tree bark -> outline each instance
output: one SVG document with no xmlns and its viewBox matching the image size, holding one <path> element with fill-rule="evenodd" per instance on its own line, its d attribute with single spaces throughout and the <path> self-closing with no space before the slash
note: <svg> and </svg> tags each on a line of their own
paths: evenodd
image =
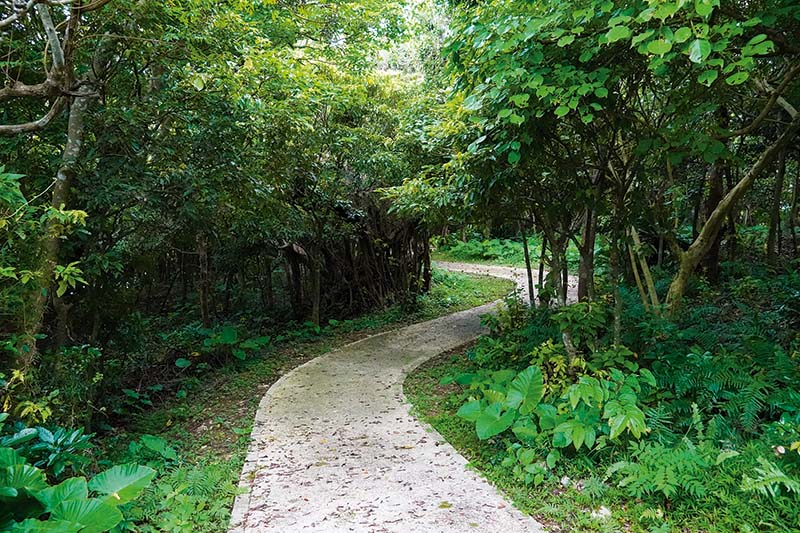
<svg viewBox="0 0 800 533">
<path fill-rule="evenodd" d="M 654 310 L 658 311 L 660 305 L 653 278 L 651 274 L 647 260 L 642 251 L 642 244 L 638 232 L 635 227 L 631 226 L 630 230 L 631 236 L 633 240 L 635 256 L 639 262 L 650 302 Z"/>
<path fill-rule="evenodd" d="M 542 241 L 540 254 L 538 268 L 538 278 L 537 291 L 539 299 L 539 305 L 546 308 L 549 304 L 549 299 L 546 295 L 548 291 L 544 291 L 545 275 L 545 263 L 547 244 L 547 239 L 543 237 Z"/>
<path fill-rule="evenodd" d="M 311 321 L 316 325 L 320 324 L 321 291 L 321 269 L 319 259 L 313 256 L 310 261 L 311 265 L 312 289 L 312 300 Z"/>
<path fill-rule="evenodd" d="M 52 291 L 53 278 L 58 259 L 61 239 L 57 229 L 57 222 L 49 218 L 44 226 L 43 253 L 38 270 L 40 282 L 33 292 L 23 328 L 25 339 L 21 348 L 22 354 L 20 361 L 20 368 L 29 368 L 37 352 L 36 337 L 42 329 L 48 298 Z M 70 106 L 67 131 L 67 138 L 62 155 L 62 160 L 52 187 L 51 206 L 56 209 L 63 209 L 69 201 L 69 190 L 84 140 L 84 121 L 90 100 L 90 96 L 77 96 Z"/>
<path fill-rule="evenodd" d="M 197 235 L 196 239 L 197 247 L 197 253 L 199 260 L 199 272 L 198 295 L 201 320 L 204 328 L 210 328 L 211 324 L 210 307 L 209 303 L 210 295 L 210 279 L 207 249 L 207 237 L 202 233 Z"/>
<path fill-rule="evenodd" d="M 578 301 L 592 300 L 594 297 L 594 253 L 596 238 L 596 214 L 593 208 L 587 207 L 585 211 L 585 217 L 581 243 L 579 248 L 580 260 L 578 275 Z"/>
<path fill-rule="evenodd" d="M 669 313 L 672 317 L 678 313 L 690 277 L 713 244 L 723 222 L 739 199 L 747 192 L 754 182 L 769 166 L 788 143 L 794 139 L 800 127 L 800 114 L 798 114 L 775 143 L 767 148 L 749 170 L 739 181 L 722 199 L 704 224 L 697 237 L 686 251 L 681 254 L 679 269 L 670 286 L 667 297 L 667 304 Z"/>
<path fill-rule="evenodd" d="M 535 296 L 533 282 L 533 278 L 530 254 L 528 240 L 524 221 L 519 226 L 522 239 L 528 286 L 528 297 L 531 304 L 535 303 Z"/>
<path fill-rule="evenodd" d="M 768 265 L 773 266 L 777 265 L 780 242 L 779 233 L 781 220 L 780 213 L 781 202 L 784 185 L 786 166 L 786 149 L 781 151 L 778 161 L 778 167 L 772 194 L 770 208 L 769 229 L 766 248 L 766 257 Z"/>
<path fill-rule="evenodd" d="M 723 197 L 724 190 L 723 183 L 724 165 L 720 162 L 716 162 L 709 171 L 708 180 L 709 191 L 704 206 L 704 210 L 707 218 L 719 204 Z M 718 281 L 720 269 L 719 259 L 721 240 L 721 233 L 718 233 L 711 245 L 705 258 L 705 270 L 707 278 L 712 282 Z"/>
</svg>

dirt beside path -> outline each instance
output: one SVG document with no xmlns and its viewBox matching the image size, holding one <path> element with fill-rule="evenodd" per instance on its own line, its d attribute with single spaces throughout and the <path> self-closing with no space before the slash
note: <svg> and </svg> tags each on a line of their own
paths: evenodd
<svg viewBox="0 0 800 533">
<path fill-rule="evenodd" d="M 272 386 L 262 400 L 255 419 L 249 451 L 239 483 L 246 492 L 235 499 L 230 532 L 418 532 L 422 533 L 479 531 L 509 533 L 542 531 L 540 524 L 515 509 L 489 483 L 467 467 L 467 461 L 437 434 L 411 415 L 401 388 L 406 375 L 418 365 L 441 353 L 458 347 L 482 334 L 480 315 L 490 312 L 496 304 L 487 305 L 367 338 L 315 359 L 291 371 Z M 524 271 L 508 267 L 439 263 L 441 268 L 513 279 L 521 289 L 525 287 Z"/>
</svg>

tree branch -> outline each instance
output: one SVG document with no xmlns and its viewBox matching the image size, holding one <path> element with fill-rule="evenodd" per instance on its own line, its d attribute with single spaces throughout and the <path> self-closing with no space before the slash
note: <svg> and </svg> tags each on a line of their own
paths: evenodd
<svg viewBox="0 0 800 533">
<path fill-rule="evenodd" d="M 53 96 L 58 94 L 58 85 L 53 81 L 49 79 L 43 82 L 33 85 L 26 84 L 16 81 L 9 85 L 0 89 L 0 102 L 12 99 L 18 97 L 24 97 L 45 98 L 49 96 Z"/>
<path fill-rule="evenodd" d="M 58 114 L 63 108 L 67 99 L 64 97 L 59 97 L 54 103 L 46 115 L 37 120 L 22 124 L 0 125 L 0 136 L 34 132 L 45 128 Z"/>
<path fill-rule="evenodd" d="M 65 66 L 65 59 L 63 49 L 53 22 L 48 6 L 42 3 L 36 5 L 36 10 L 43 25 L 51 52 L 54 68 L 58 71 L 62 70 Z"/>
<path fill-rule="evenodd" d="M 773 90 L 767 103 L 757 117 L 748 125 L 742 128 L 724 136 L 724 138 L 728 138 L 745 135 L 757 128 L 764 120 L 788 86 L 800 72 L 800 63 L 789 70 L 776 90 Z"/>
</svg>

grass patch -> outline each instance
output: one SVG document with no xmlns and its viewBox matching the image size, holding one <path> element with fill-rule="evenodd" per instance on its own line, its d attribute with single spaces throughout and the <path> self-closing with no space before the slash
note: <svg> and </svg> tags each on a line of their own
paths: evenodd
<svg viewBox="0 0 800 533">
<path fill-rule="evenodd" d="M 254 415 L 263 394 L 282 375 L 306 361 L 363 337 L 411 323 L 426 320 L 473 307 L 502 298 L 514 288 L 512 282 L 495 278 L 452 273 L 436 270 L 430 294 L 420 297 L 412 310 L 395 307 L 352 320 L 340 322 L 299 335 L 287 335 L 287 341 L 256 358 L 223 367 L 195 378 L 187 398 L 175 398 L 157 407 L 134 416 L 128 426 L 105 437 L 101 443 L 112 460 L 135 461 L 152 466 L 160 472 L 160 477 L 146 493 L 126 510 L 125 516 L 142 531 L 167 531 L 218 532 L 226 529 L 248 443 Z M 164 440 L 177 457 L 143 444 L 142 435 L 152 435 Z"/>
</svg>

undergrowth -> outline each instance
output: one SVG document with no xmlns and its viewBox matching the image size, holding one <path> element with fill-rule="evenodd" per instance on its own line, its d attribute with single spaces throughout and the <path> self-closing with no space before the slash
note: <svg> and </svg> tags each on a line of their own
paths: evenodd
<svg viewBox="0 0 800 533">
<path fill-rule="evenodd" d="M 794 272 L 779 276 L 750 268 L 742 275 L 742 265 L 727 264 L 725 282 L 717 289 L 696 282 L 682 316 L 675 322 L 644 312 L 634 293 L 626 290 L 623 345 L 611 343 L 610 312 L 604 303 L 576 304 L 557 310 L 529 310 L 513 300 L 501 315 L 485 319 L 492 331 L 465 354 L 450 355 L 423 367 L 406 382 L 406 391 L 420 416 L 427 420 L 521 507 L 557 531 L 800 531 L 800 292 L 800 275 Z M 561 342 L 567 333 L 570 347 Z"/>
</svg>

